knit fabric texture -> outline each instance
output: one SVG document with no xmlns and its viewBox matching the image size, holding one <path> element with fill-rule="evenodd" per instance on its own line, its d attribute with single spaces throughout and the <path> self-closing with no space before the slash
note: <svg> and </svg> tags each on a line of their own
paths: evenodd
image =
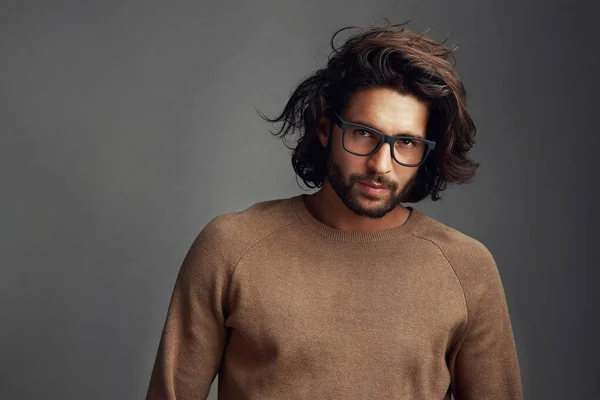
<svg viewBox="0 0 600 400">
<path fill-rule="evenodd" d="M 416 399 L 465 400 L 520 400 L 523 396 L 518 357 L 502 281 L 493 256 L 482 243 L 430 217 L 414 207 L 404 225 L 376 232 L 352 232 L 336 229 L 317 220 L 305 207 L 305 194 L 259 202 L 244 210 L 216 216 L 198 233 L 181 266 L 174 287 L 147 392 L 147 400 L 163 399 L 176 400 L 206 399 L 216 376 L 219 400 L 258 399 Z"/>
</svg>

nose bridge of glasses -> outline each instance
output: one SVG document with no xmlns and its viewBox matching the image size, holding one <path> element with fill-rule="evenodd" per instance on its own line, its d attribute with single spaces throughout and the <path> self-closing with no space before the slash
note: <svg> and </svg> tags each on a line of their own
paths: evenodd
<svg viewBox="0 0 600 400">
<path fill-rule="evenodd" d="M 393 147 L 393 142 L 390 138 L 380 135 L 380 142 L 378 145 L 378 149 L 371 155 L 379 161 L 383 158 L 387 164 L 394 164 L 393 150 L 394 151 Z"/>
</svg>

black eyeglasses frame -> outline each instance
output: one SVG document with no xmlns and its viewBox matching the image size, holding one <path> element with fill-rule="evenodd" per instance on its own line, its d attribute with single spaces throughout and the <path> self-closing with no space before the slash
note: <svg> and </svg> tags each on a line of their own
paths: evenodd
<svg viewBox="0 0 600 400">
<path fill-rule="evenodd" d="M 417 167 L 423 164 L 426 160 L 431 151 L 435 148 L 436 142 L 427 139 L 419 138 L 412 136 L 400 135 L 390 136 L 369 126 L 364 125 L 343 120 L 335 111 L 332 111 L 331 115 L 333 115 L 336 125 L 338 125 L 342 131 L 342 143 L 344 150 L 354 155 L 367 157 L 377 153 L 384 143 L 388 143 L 390 146 L 390 152 L 392 157 L 398 164 L 409 167 Z M 355 153 L 346 148 L 344 138 L 349 127 L 357 127 L 376 134 L 380 136 L 381 139 L 375 149 L 366 154 Z M 400 140 L 410 140 L 424 142 L 427 147 L 422 159 L 420 163 L 414 164 L 408 164 L 400 162 L 395 156 L 394 149 L 394 143 Z"/>
</svg>

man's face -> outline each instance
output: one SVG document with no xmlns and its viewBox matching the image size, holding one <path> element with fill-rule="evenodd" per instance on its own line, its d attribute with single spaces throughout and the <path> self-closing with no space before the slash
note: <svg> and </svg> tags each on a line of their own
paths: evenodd
<svg viewBox="0 0 600 400">
<path fill-rule="evenodd" d="M 414 183 L 418 167 L 407 167 L 397 163 L 391 156 L 389 144 L 385 144 L 372 156 L 359 156 L 346 152 L 342 145 L 342 132 L 338 125 L 334 125 L 328 151 L 327 172 L 326 180 L 348 208 L 358 215 L 374 218 L 381 218 L 394 209 L 402 202 L 406 201 L 406 196 Z M 425 138 L 428 115 L 428 108 L 426 104 L 411 96 L 406 96 L 385 87 L 358 91 L 351 98 L 348 106 L 340 116 L 347 122 L 359 123 L 376 129 L 391 136 L 407 133 L 415 134 Z M 365 181 L 384 185 L 389 189 L 377 194 L 371 193 L 358 181 Z M 327 137 L 321 136 L 322 145 L 327 145 Z"/>
</svg>

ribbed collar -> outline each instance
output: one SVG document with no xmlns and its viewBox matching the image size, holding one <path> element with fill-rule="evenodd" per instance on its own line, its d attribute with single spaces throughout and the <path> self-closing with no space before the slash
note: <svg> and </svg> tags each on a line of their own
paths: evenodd
<svg viewBox="0 0 600 400">
<path fill-rule="evenodd" d="M 414 229 L 424 218 L 424 214 L 414 207 L 408 206 L 406 207 L 412 211 L 408 219 L 404 224 L 394 228 L 384 230 L 369 232 L 344 231 L 325 224 L 314 217 L 307 208 L 304 201 L 306 194 L 301 194 L 290 198 L 291 204 L 301 220 L 313 231 L 321 235 L 336 241 L 352 243 L 369 243 L 386 241 L 400 238 L 409 235 Z"/>
</svg>

